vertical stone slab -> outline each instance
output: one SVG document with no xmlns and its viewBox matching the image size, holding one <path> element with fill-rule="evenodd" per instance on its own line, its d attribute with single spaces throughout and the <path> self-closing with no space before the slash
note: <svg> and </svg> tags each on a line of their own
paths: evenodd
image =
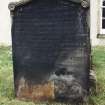
<svg viewBox="0 0 105 105">
<path fill-rule="evenodd" d="M 78 102 L 83 101 L 85 96 L 87 96 L 89 88 L 89 81 L 90 59 L 90 40 L 89 31 L 87 26 L 86 15 L 88 9 L 82 7 L 80 3 L 76 3 L 69 0 L 34 0 L 23 5 L 22 3 L 14 8 L 14 5 L 12 8 L 13 17 L 12 34 L 13 59 L 14 67 L 14 73 L 15 87 L 16 95 L 19 99 L 34 100 L 42 101 L 49 100 L 54 100 L 56 99 L 65 101 L 67 100 L 71 102 Z"/>
</svg>

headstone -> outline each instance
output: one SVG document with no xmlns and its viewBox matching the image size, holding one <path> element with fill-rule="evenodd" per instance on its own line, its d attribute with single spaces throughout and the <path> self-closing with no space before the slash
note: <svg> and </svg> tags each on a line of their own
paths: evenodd
<svg viewBox="0 0 105 105">
<path fill-rule="evenodd" d="M 74 102 L 78 103 L 84 101 L 86 96 L 88 95 L 89 87 L 89 81 L 90 59 L 90 40 L 89 31 L 86 18 L 87 14 L 88 8 L 84 8 L 80 3 L 76 3 L 72 1 L 68 0 L 33 0 L 26 3 L 21 3 L 15 6 L 11 4 L 11 10 L 13 22 L 12 27 L 12 39 L 13 57 L 14 73 L 15 89 L 16 97 L 20 99 L 31 100 L 36 101 L 56 100 Z"/>
</svg>

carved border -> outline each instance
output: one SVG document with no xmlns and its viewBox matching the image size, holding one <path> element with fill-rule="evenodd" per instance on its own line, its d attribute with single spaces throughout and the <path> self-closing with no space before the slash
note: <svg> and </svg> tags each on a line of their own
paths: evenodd
<svg viewBox="0 0 105 105">
<path fill-rule="evenodd" d="M 14 11 L 16 7 L 21 6 L 19 5 L 23 5 L 27 3 L 33 1 L 31 0 L 22 0 L 18 2 L 11 2 L 8 7 L 10 11 Z M 76 3 L 81 3 L 82 7 L 86 8 L 89 7 L 90 3 L 90 0 L 68 0 Z"/>
<path fill-rule="evenodd" d="M 33 0 L 22 0 L 18 2 L 11 2 L 8 6 L 8 7 L 11 12 L 15 10 L 16 7 L 26 4 L 32 1 Z"/>
</svg>

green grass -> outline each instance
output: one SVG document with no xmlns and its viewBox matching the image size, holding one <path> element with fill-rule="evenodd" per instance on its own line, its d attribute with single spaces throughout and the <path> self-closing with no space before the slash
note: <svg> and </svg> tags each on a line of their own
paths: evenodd
<svg viewBox="0 0 105 105">
<path fill-rule="evenodd" d="M 1 45 L 0 50 L 0 97 L 5 97 L 12 98 L 13 96 L 13 75 L 12 72 L 13 74 L 12 65 L 11 51 L 10 47 L 2 47 Z"/>
<path fill-rule="evenodd" d="M 40 104 L 35 104 L 31 102 L 24 102 L 17 100 L 14 98 L 13 87 L 13 71 L 12 66 L 11 47 L 7 47 L 1 46 L 0 49 L 0 105 L 38 105 Z M 95 95 L 91 95 L 89 99 L 89 101 L 87 105 L 105 105 L 105 47 L 96 47 L 92 49 L 93 59 L 93 67 L 96 72 L 97 78 L 97 94 Z M 44 105 L 46 104 L 41 104 Z"/>
<path fill-rule="evenodd" d="M 30 102 L 28 103 L 19 101 L 14 99 L 14 93 L 13 91 L 14 89 L 13 86 L 14 88 L 13 84 L 14 80 L 13 82 L 13 71 L 12 60 L 11 47 L 8 47 L 0 46 L 0 105 L 33 105 L 35 104 Z"/>
<path fill-rule="evenodd" d="M 92 96 L 91 97 L 92 102 L 93 104 L 91 105 L 105 105 L 105 47 L 95 47 L 95 49 L 94 47 L 92 51 L 93 57 L 93 67 L 96 73 L 97 79 L 97 94 Z"/>
</svg>

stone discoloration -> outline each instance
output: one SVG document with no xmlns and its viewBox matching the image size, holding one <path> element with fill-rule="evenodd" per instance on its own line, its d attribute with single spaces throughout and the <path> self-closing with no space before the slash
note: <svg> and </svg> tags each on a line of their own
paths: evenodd
<svg viewBox="0 0 105 105">
<path fill-rule="evenodd" d="M 26 79 L 22 77 L 19 81 L 18 88 L 16 93 L 18 93 L 16 95 L 18 99 L 23 100 L 27 100 L 40 101 L 53 100 L 54 98 L 54 83 L 52 82 L 47 82 L 43 84 L 27 84 L 29 83 L 25 80 Z"/>
<path fill-rule="evenodd" d="M 18 89 L 17 87 L 16 97 L 20 100 L 24 100 L 29 101 L 27 100 L 31 101 L 29 100 L 38 101 L 48 101 L 46 100 L 52 101 L 56 100 L 57 101 L 61 101 L 73 103 L 81 103 L 86 101 L 87 95 L 87 91 L 85 91 L 77 79 L 76 79 L 71 75 L 61 75 L 59 76 L 55 75 L 51 75 L 51 76 L 48 81 L 48 82 L 41 84 L 29 84 L 27 80 L 23 77 L 21 77 L 21 78 L 18 82 L 18 87 L 17 85 Z"/>
<path fill-rule="evenodd" d="M 80 82 L 72 75 L 62 75 L 58 76 L 56 75 L 52 75 L 50 79 L 50 80 L 54 81 L 55 91 L 54 90 L 56 99 L 61 100 L 65 100 L 69 102 L 76 103 L 81 102 L 85 102 L 87 94 L 86 90 L 84 89 L 83 88 Z"/>
</svg>

